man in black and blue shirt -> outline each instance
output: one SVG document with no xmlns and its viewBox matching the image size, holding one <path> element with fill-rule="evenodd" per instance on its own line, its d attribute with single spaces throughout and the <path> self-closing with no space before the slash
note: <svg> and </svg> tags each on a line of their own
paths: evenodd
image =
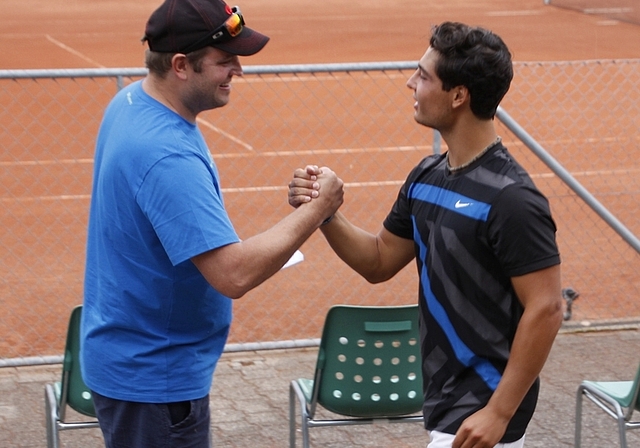
<svg viewBox="0 0 640 448">
<path fill-rule="evenodd" d="M 539 385 L 538 377 L 562 321 L 559 256 L 555 238 L 555 227 L 546 198 L 536 188 L 526 171 L 515 161 L 497 136 L 493 121 L 498 105 L 509 87 L 513 74 L 511 56 L 502 39 L 489 31 L 448 21 L 434 28 L 429 47 L 407 85 L 415 93 L 415 121 L 439 131 L 449 150 L 444 154 L 427 156 L 410 172 L 378 234 L 373 234 L 353 226 L 340 211 L 321 229 L 333 250 L 352 268 L 373 284 L 390 279 L 415 257 L 420 278 L 420 316 L 423 365 L 425 426 L 432 436 L 428 448 L 523 447 L 525 431 L 535 409 Z M 295 207 L 317 195 L 315 177 L 323 171 L 311 165 L 297 171 L 290 186 L 289 203 Z"/>
</svg>

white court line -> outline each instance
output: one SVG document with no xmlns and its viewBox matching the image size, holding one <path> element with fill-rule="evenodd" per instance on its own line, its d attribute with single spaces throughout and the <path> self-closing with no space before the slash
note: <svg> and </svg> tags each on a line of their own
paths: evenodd
<svg viewBox="0 0 640 448">
<path fill-rule="evenodd" d="M 273 191 L 286 191 L 289 187 L 286 185 L 282 186 L 271 186 L 249 187 L 226 188 L 222 188 L 222 191 L 227 194 L 234 193 L 262 192 Z M 367 187 L 393 186 L 400 185 L 405 181 L 403 180 L 394 180 L 390 181 L 378 181 L 362 182 L 344 183 L 344 187 L 352 187 L 356 188 Z"/>
<path fill-rule="evenodd" d="M 0 203 L 23 203 L 36 202 L 59 201 L 66 201 L 73 200 L 71 201 L 91 199 L 91 195 L 86 194 L 84 195 L 68 195 L 46 196 L 38 196 L 19 198 L 5 198 L 7 197 L 0 198 Z"/>
<path fill-rule="evenodd" d="M 198 118 L 197 117 L 197 121 L 204 126 L 216 132 L 234 142 L 242 146 L 246 149 L 250 151 L 254 151 L 254 148 L 250 145 L 235 137 L 223 131 L 204 119 Z M 102 65 L 63 43 L 55 39 L 51 35 L 45 34 L 46 38 L 53 43 L 59 47 L 84 60 L 94 65 L 99 68 L 106 68 Z"/>
<path fill-rule="evenodd" d="M 306 155 L 314 155 L 387 152 L 408 152 L 415 151 L 420 152 L 433 151 L 433 145 L 411 146 L 371 147 L 315 149 L 305 150 L 256 152 L 252 146 L 226 133 L 203 119 L 202 124 L 207 127 L 218 132 L 249 150 L 252 154 L 242 153 L 211 153 L 214 160 L 252 157 L 280 157 Z M 92 164 L 94 159 L 62 159 L 58 160 L 16 161 L 0 161 L 0 167 L 23 166 L 82 164 Z M 608 137 L 606 138 L 584 138 L 579 140 L 571 139 L 564 139 L 553 141 L 556 145 L 606 143 L 612 142 L 617 143 L 625 140 L 630 141 L 640 141 L 640 137 L 634 137 L 623 139 L 616 137 Z M 508 147 L 526 147 L 524 143 L 520 141 L 510 141 Z M 549 146 L 549 142 L 543 141 L 542 146 Z"/>
<path fill-rule="evenodd" d="M 606 8 L 586 8 L 582 11 L 586 14 L 624 14 L 628 13 L 633 12 L 633 8 L 625 7 L 612 7 Z"/>
<path fill-rule="evenodd" d="M 196 118 L 196 121 L 206 127 L 234 142 L 240 145 L 249 151 L 255 152 L 254 148 L 249 144 L 234 136 L 222 130 L 211 123 L 201 118 Z"/>
<path fill-rule="evenodd" d="M 106 67 L 91 59 L 76 50 L 57 40 L 48 34 L 44 36 L 51 42 L 57 46 L 82 59 L 87 62 L 92 64 L 99 68 L 106 68 Z"/>
<path fill-rule="evenodd" d="M 541 15 L 544 13 L 539 10 L 513 10 L 511 11 L 494 11 L 485 13 L 487 16 L 500 17 L 528 16 Z"/>
<path fill-rule="evenodd" d="M 92 196 L 85 194 L 81 195 L 42 196 L 19 198 L 0 198 L 0 203 L 20 203 L 46 201 L 88 200 Z M 286 184 L 282 186 L 233 187 L 222 188 L 222 192 L 226 194 L 243 193 L 253 193 L 279 191 L 286 191 L 288 187 Z M 570 173 L 574 178 L 602 176 L 617 176 L 623 174 L 640 174 L 640 168 L 638 169 L 604 170 L 598 171 L 583 171 Z M 358 182 L 348 182 L 343 185 L 348 188 L 364 188 L 377 187 L 400 186 L 405 182 L 405 178 L 401 180 L 378 181 Z M 529 176 L 534 179 L 552 178 L 557 176 L 553 173 L 534 173 Z"/>
<path fill-rule="evenodd" d="M 365 147 L 355 148 L 343 148 L 321 149 L 304 150 L 282 151 L 270 151 L 255 153 L 255 157 L 280 157 L 310 155 L 345 154 L 369 153 L 384 152 L 405 152 L 412 151 L 423 152 L 427 150 L 432 151 L 433 146 L 394 146 L 392 147 L 375 147 L 369 148 Z M 241 158 L 246 157 L 246 154 L 228 153 L 222 154 L 212 154 L 214 160 L 224 159 Z"/>
<path fill-rule="evenodd" d="M 377 181 L 343 183 L 345 187 L 360 188 L 376 187 L 395 186 L 400 186 L 405 182 L 405 178 L 401 180 Z M 628 170 L 623 170 L 586 171 L 570 173 L 574 177 L 590 177 L 606 175 L 612 175 L 616 176 L 622 174 L 640 173 L 640 169 Z M 283 186 L 252 187 L 236 188 L 223 188 L 222 191 L 226 193 L 240 193 L 255 192 L 272 191 L 287 190 L 288 186 Z M 538 173 L 529 175 L 532 178 L 552 178 L 557 176 L 553 173 Z"/>
<path fill-rule="evenodd" d="M 252 157 L 281 157 L 305 155 L 314 155 L 389 152 L 408 152 L 415 151 L 420 152 L 433 151 L 433 145 L 410 146 L 372 147 L 319 149 L 284 151 L 274 151 L 256 152 L 252 146 L 228 134 L 203 119 L 202 124 L 236 142 L 251 151 L 251 154 L 241 153 L 211 153 L 213 160 Z M 18 161 L 0 161 L 0 167 L 53 165 L 92 164 L 94 159 L 78 159 L 42 160 Z M 578 140 L 570 139 L 555 140 L 554 144 L 561 145 L 572 144 L 617 143 L 624 141 L 640 141 L 640 137 L 633 137 L 622 139 L 617 137 L 595 138 L 591 137 Z M 510 147 L 527 147 L 523 142 L 516 140 L 508 142 Z M 541 141 L 542 146 L 549 146 L 549 142 Z M 624 172 L 634 172 L 638 170 L 629 170 Z M 446 146 L 441 149 L 446 150 Z"/>
<path fill-rule="evenodd" d="M 368 147 L 354 148 L 316 149 L 300 151 L 279 151 L 255 152 L 250 145 L 247 145 L 250 150 L 254 151 L 252 154 L 240 153 L 211 153 L 213 160 L 252 157 L 280 157 L 304 155 L 315 155 L 361 153 L 390 152 L 402 152 L 415 151 L 419 152 L 432 151 L 432 146 L 399 146 L 366 148 Z M 22 161 L 0 161 L 0 167 L 46 166 L 55 165 L 92 164 L 94 159 L 83 159 L 38 160 Z M 243 144 L 239 140 L 238 144 Z M 230 135 L 229 138 L 234 138 Z"/>
<path fill-rule="evenodd" d="M 197 117 L 197 121 L 204 126 L 216 132 L 250 151 L 254 151 L 253 147 L 247 143 L 229 134 L 203 119 Z M 82 59 L 94 65 L 99 68 L 106 68 L 102 65 L 63 43 L 57 40 L 46 33 L 46 38 L 57 46 Z"/>
<path fill-rule="evenodd" d="M 20 161 L 0 161 L 0 167 L 23 166 L 39 166 L 62 165 L 87 164 L 93 164 L 94 160 L 93 158 L 89 159 L 71 159 L 49 160 L 42 160 Z"/>
</svg>

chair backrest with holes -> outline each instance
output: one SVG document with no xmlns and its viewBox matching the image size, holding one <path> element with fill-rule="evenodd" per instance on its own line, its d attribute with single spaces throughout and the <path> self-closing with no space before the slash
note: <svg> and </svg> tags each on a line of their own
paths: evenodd
<svg viewBox="0 0 640 448">
<path fill-rule="evenodd" d="M 84 382 L 81 374 L 80 357 L 80 329 L 82 306 L 78 305 L 72 311 L 69 322 L 64 356 L 63 363 L 62 389 L 61 393 L 62 407 L 66 404 L 76 411 L 89 416 L 95 417 L 95 412 L 91 392 Z M 64 416 L 64 409 L 61 409 L 61 415 Z"/>
<path fill-rule="evenodd" d="M 418 305 L 379 307 L 368 307 L 339 305 L 330 308 L 325 322 L 316 372 L 315 390 L 318 404 L 333 412 L 354 417 L 389 417 L 415 413 L 421 410 L 423 401 L 418 319 Z"/>
</svg>

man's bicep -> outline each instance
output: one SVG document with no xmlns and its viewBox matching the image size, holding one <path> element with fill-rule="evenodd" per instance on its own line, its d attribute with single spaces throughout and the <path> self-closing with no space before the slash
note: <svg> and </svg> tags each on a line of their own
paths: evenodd
<svg viewBox="0 0 640 448">
<path fill-rule="evenodd" d="M 414 242 L 412 240 L 400 237 L 392 233 L 383 227 L 378 236 L 379 252 L 385 269 L 394 275 L 407 265 L 415 256 Z"/>
<path fill-rule="evenodd" d="M 558 264 L 553 266 L 538 270 L 524 275 L 511 277 L 511 281 L 515 291 L 520 301 L 525 308 L 530 305 L 545 306 L 561 306 L 561 284 L 560 265 Z"/>
</svg>

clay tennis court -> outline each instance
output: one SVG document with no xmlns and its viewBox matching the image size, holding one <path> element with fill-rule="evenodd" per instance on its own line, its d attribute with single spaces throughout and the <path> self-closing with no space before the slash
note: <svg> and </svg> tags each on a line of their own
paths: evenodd
<svg viewBox="0 0 640 448">
<path fill-rule="evenodd" d="M 640 26 L 544 5 L 542 1 L 404 1 L 400 7 L 392 0 L 317 2 L 313 1 L 243 0 L 240 5 L 248 24 L 273 38 L 263 52 L 242 61 L 250 65 L 418 60 L 426 48 L 430 26 L 448 19 L 489 27 L 503 37 L 512 50 L 516 62 L 640 58 Z M 201 125 L 222 174 L 226 204 L 242 238 L 269 227 L 289 211 L 284 188 L 294 168 L 312 162 L 334 167 L 348 184 L 345 212 L 363 227 L 375 231 L 386 214 L 406 173 L 422 157 L 431 151 L 432 133 L 413 124 L 410 92 L 392 95 L 393 104 L 406 104 L 406 116 L 391 117 L 381 114 L 365 126 L 366 132 L 353 136 L 346 117 L 333 117 L 336 133 L 320 138 L 310 133 L 304 147 L 289 147 L 286 134 L 267 131 L 280 128 L 283 120 L 311 127 L 316 118 L 299 116 L 291 105 L 297 99 L 292 94 L 299 79 L 264 77 L 238 80 L 229 107 L 203 114 Z M 3 283 L 0 297 L 5 313 L 0 322 L 0 358 L 58 354 L 49 347 L 61 347 L 68 308 L 81 301 L 83 264 L 85 221 L 89 198 L 93 141 L 57 142 L 41 154 L 3 154 L 0 162 L 18 182 L 20 201 L 3 200 L 7 218 L 40 216 L 39 223 L 0 222 L 6 228 L 18 229 L 2 236 L 3 245 L 30 247 L 17 263 L 5 256 L 0 262 L 3 270 L 22 280 Z M 0 24 L 0 69 L 142 67 L 144 48 L 140 42 L 147 16 L 158 6 L 158 1 L 34 0 L 8 0 Z M 302 248 L 307 261 L 281 273 L 237 302 L 230 343 L 318 337 L 323 316 L 330 305 L 354 297 L 361 303 L 384 304 L 414 302 L 417 283 L 413 264 L 388 284 L 372 286 L 347 270 L 317 234 Z M 580 204 L 559 201 L 566 207 L 554 209 L 556 220 L 566 226 L 559 230 L 559 245 L 584 245 L 586 255 L 570 264 L 576 272 L 593 272 L 593 253 L 616 260 L 615 253 L 627 253 L 609 268 L 619 274 L 612 278 L 594 277 L 580 286 L 594 298 L 589 315 L 577 315 L 582 319 L 606 319 L 639 314 L 632 297 L 607 297 L 607 291 L 625 281 L 637 283 L 638 258 L 614 238 L 594 252 L 589 248 L 603 232 L 575 220 Z M 626 146 L 617 142 L 607 167 L 609 176 L 581 177 L 589 189 L 605 193 L 611 186 L 637 175 L 637 141 L 630 140 Z M 508 147 L 524 161 L 540 188 L 562 200 L 571 193 L 517 141 L 510 137 Z M 603 141 L 601 145 L 575 146 L 565 162 L 572 172 L 588 173 L 592 166 L 586 162 L 597 153 L 613 149 Z M 326 81 L 349 93 L 357 88 L 375 97 L 380 91 L 373 75 L 356 75 Z M 615 201 L 611 211 L 638 233 L 638 194 Z M 68 184 L 68 165 L 53 162 L 51 151 L 64 143 L 77 149 L 72 166 L 81 173 Z M 102 113 L 100 109 L 83 110 L 81 97 L 72 102 L 53 101 L 47 121 L 65 113 Z M 72 195 L 78 200 L 64 202 L 65 210 L 33 212 L 33 208 L 47 203 L 37 199 L 45 194 Z M 503 105 L 507 108 L 529 98 L 539 102 L 536 92 L 510 92 Z M 248 134 L 252 126 L 262 128 L 263 141 L 252 141 L 228 138 Z M 375 149 L 370 145 L 371 135 L 399 135 Z M 392 73 L 393 82 L 402 87 L 410 71 Z M 269 169 L 241 171 L 239 160 Z M 63 224 L 65 233 L 48 235 L 47 228 Z M 257 120 L 248 123 L 249 107 L 262 112 Z M 47 278 L 33 277 L 40 265 L 46 265 Z M 46 193 L 33 179 L 48 178 Z M 563 286 L 573 282 L 572 271 L 564 273 Z M 377 206 L 361 207 L 373 193 Z M 552 147 L 557 144 L 550 135 L 544 143 Z M 215 129 L 224 122 L 225 136 Z M 614 116 L 612 122 L 624 121 L 624 116 Z M 502 136 L 510 133 L 500 126 Z"/>
</svg>

